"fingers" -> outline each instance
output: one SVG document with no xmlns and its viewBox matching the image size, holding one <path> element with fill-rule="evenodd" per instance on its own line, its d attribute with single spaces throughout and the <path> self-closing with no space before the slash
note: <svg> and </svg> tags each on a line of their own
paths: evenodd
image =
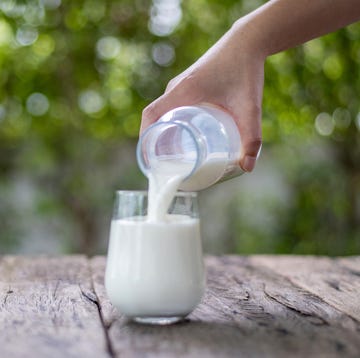
<svg viewBox="0 0 360 358">
<path fill-rule="evenodd" d="M 177 81 L 176 85 L 168 86 L 167 91 L 161 96 L 150 104 L 143 110 L 142 115 L 142 119 L 140 131 L 140 134 L 150 125 L 156 121 L 164 114 L 172 109 L 177 107 L 189 105 L 193 105 L 201 102 L 201 98 L 200 91 L 197 90 L 197 86 L 194 80 L 189 76 Z"/>
<path fill-rule="evenodd" d="M 142 114 L 142 118 L 140 130 L 140 134 L 150 125 L 160 118 L 161 116 L 172 108 L 176 107 L 175 98 L 170 98 L 165 94 L 158 98 L 150 104 L 143 110 Z"/>
</svg>

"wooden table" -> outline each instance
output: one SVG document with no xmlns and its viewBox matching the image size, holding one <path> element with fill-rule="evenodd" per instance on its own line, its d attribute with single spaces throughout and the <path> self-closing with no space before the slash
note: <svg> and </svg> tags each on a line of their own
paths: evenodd
<svg viewBox="0 0 360 358">
<path fill-rule="evenodd" d="M 45 257 L 25 257 L 3 256 L 0 260 L 0 358 L 27 357 L 98 357 L 313 357 L 360 357 L 360 257 L 338 258 L 286 256 L 227 256 L 206 258 L 208 285 L 204 300 L 185 322 L 171 326 L 161 327 L 145 326 L 129 322 L 115 310 L 107 299 L 103 283 L 105 257 L 87 258 L 83 256 Z"/>
</svg>

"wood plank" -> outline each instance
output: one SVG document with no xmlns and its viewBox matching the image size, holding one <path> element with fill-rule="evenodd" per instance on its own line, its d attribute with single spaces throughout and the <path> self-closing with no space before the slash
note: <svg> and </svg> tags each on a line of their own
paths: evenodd
<svg viewBox="0 0 360 358">
<path fill-rule="evenodd" d="M 353 256 L 349 257 L 340 257 L 336 259 L 337 264 L 338 264 L 343 267 L 350 271 L 350 274 L 360 277 L 360 256 Z"/>
<path fill-rule="evenodd" d="M 343 258 L 315 257 L 277 256 L 273 257 L 269 256 L 252 256 L 251 260 L 253 264 L 267 268 L 286 278 L 293 283 L 317 296 L 330 305 L 352 317 L 360 323 L 360 306 L 359 302 L 360 288 L 360 259 L 356 257 Z"/>
<path fill-rule="evenodd" d="M 294 284 L 289 280 L 248 258 L 235 256 L 226 257 L 207 257 L 206 262 L 208 277 L 207 291 L 203 301 L 189 317 L 187 322 L 167 327 L 155 327 L 136 324 L 128 321 L 112 307 L 106 296 L 103 284 L 103 276 L 106 258 L 98 257 L 92 260 L 94 285 L 108 330 L 108 334 L 114 357 L 254 357 L 260 356 L 273 357 L 358 357 L 360 350 L 359 321 L 328 304 L 312 293 Z M 276 256 L 268 259 L 276 262 Z"/>
<path fill-rule="evenodd" d="M 57 257 L 52 258 L 42 257 L 24 257 L 6 256 L 0 258 L 0 356 L 5 358 L 30 357 L 100 357 L 109 357 L 106 340 L 97 305 L 92 299 L 95 295 L 91 284 L 89 262 L 85 256 Z"/>
</svg>

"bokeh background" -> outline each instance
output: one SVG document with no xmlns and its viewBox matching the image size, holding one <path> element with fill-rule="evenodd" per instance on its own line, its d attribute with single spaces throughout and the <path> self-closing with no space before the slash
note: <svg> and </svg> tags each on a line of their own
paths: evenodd
<svg viewBox="0 0 360 358">
<path fill-rule="evenodd" d="M 192 63 L 228 29 L 234 21 L 260 5 L 263 1 L 247 0 L 111 0 L 0 0 L 0 253 L 105 253 L 115 189 L 145 189 L 147 184 L 137 166 L 135 152 L 142 109 L 163 92 L 168 81 Z M 360 254 L 360 24 L 354 24 L 344 29 L 267 59 L 263 111 L 263 130 L 264 144 L 258 166 L 254 172 L 200 192 L 200 203 L 205 251 L 213 253 L 282 253 L 344 255 Z"/>
</svg>

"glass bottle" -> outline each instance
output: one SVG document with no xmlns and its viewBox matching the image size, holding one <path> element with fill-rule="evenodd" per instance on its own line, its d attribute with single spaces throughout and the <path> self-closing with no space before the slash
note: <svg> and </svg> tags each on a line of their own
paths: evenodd
<svg viewBox="0 0 360 358">
<path fill-rule="evenodd" d="M 186 191 L 196 191 L 204 189 L 218 182 L 238 176 L 244 172 L 239 165 L 241 154 L 241 138 L 237 127 L 232 117 L 227 112 L 216 106 L 207 104 L 179 107 L 168 112 L 144 131 L 139 140 L 137 147 L 137 161 L 142 172 L 147 176 L 160 165 L 166 163 L 178 166 L 182 165 L 189 172 L 178 189 Z"/>
</svg>

